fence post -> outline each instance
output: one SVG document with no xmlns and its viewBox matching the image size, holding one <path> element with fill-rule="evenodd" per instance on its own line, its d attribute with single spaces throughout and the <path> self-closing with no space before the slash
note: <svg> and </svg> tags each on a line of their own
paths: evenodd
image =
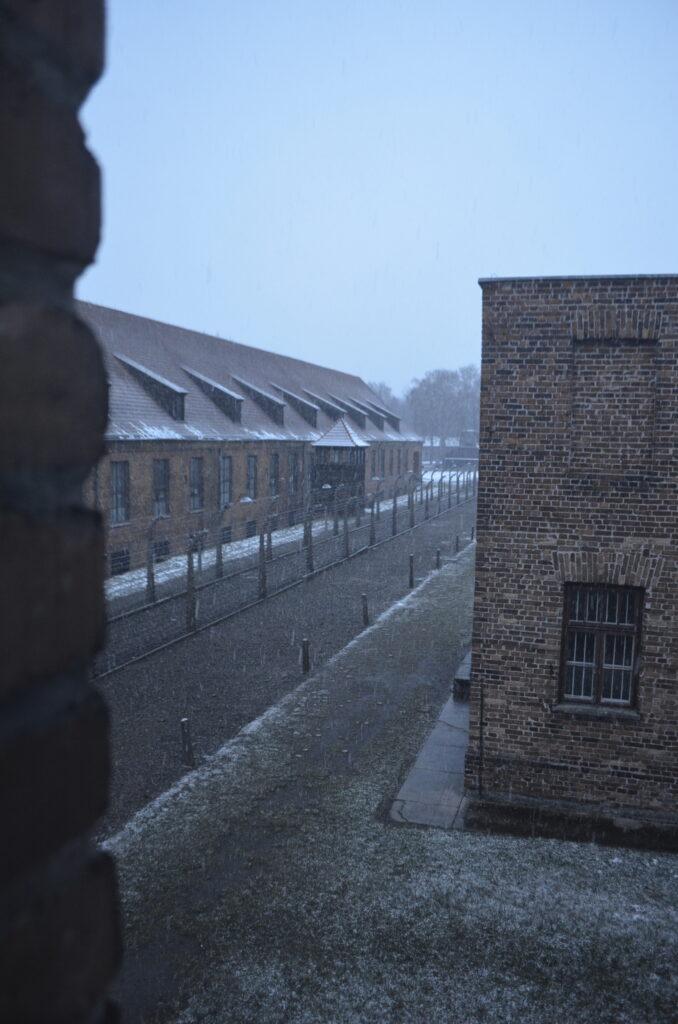
<svg viewBox="0 0 678 1024">
<path fill-rule="evenodd" d="M 442 506 L 442 489 L 443 481 L 441 476 L 438 486 L 437 507 L 438 514 L 440 514 Z"/>
<path fill-rule="evenodd" d="M 273 558 L 272 531 L 272 518 L 269 514 L 266 521 L 266 557 L 267 561 L 271 561 Z"/>
<path fill-rule="evenodd" d="M 392 508 L 392 536 L 395 536 L 397 532 L 397 492 L 398 491 L 394 490 Z"/>
<path fill-rule="evenodd" d="M 378 492 L 376 500 L 376 521 L 380 521 L 381 516 L 380 507 L 381 496 L 381 492 Z"/>
<path fill-rule="evenodd" d="M 455 553 L 459 553 L 459 535 L 456 535 L 455 540 Z"/>
<path fill-rule="evenodd" d="M 154 562 L 154 551 L 153 542 L 149 539 L 147 546 L 146 577 L 146 599 L 148 603 L 154 603 L 156 599 L 156 588 Z"/>
<path fill-rule="evenodd" d="M 362 498 L 359 494 L 356 500 L 355 513 L 355 526 L 358 527 L 361 525 L 361 512 Z"/>
<path fill-rule="evenodd" d="M 216 540 L 215 567 L 215 575 L 217 579 L 223 578 L 223 546 L 220 528 L 218 528 L 219 532 L 217 533 Z"/>
<path fill-rule="evenodd" d="M 187 584 L 186 588 L 187 608 L 187 618 L 186 622 L 187 628 L 187 632 L 195 632 L 197 619 L 196 610 L 196 600 L 193 557 L 193 543 L 190 541 L 187 553 Z"/>
<path fill-rule="evenodd" d="M 441 566 L 441 553 L 440 548 L 436 549 L 436 570 L 440 570 Z"/>
<path fill-rule="evenodd" d="M 475 526 L 472 526 L 471 529 L 471 542 L 473 542 L 475 538 Z"/>
<path fill-rule="evenodd" d="M 370 523 L 369 542 L 370 546 L 374 545 L 376 542 L 375 509 L 375 502 L 372 498 L 370 505 Z"/>
<path fill-rule="evenodd" d="M 195 767 L 195 759 L 191 741 L 190 726 L 188 718 L 182 718 L 180 723 L 181 729 L 182 757 L 184 765 L 193 768 Z"/>
<path fill-rule="evenodd" d="M 260 599 L 267 597 L 267 574 L 265 548 L 265 536 L 263 530 L 259 533 L 259 582 L 258 591 Z"/>
<path fill-rule="evenodd" d="M 415 524 L 415 510 L 416 488 L 416 484 L 414 488 L 410 487 L 409 498 L 409 523 L 410 529 L 414 528 Z"/>
<path fill-rule="evenodd" d="M 411 590 L 414 586 L 414 555 L 412 552 L 409 556 L 409 587 Z"/>
<path fill-rule="evenodd" d="M 310 670 L 310 644 L 308 638 L 302 638 L 302 672 L 307 675 Z"/>
<path fill-rule="evenodd" d="M 348 521 L 348 503 L 344 504 L 343 525 L 344 556 L 344 558 L 350 558 L 350 541 Z"/>
<path fill-rule="evenodd" d="M 457 469 L 456 478 L 456 505 L 460 504 L 460 487 L 459 472 Z"/>
<path fill-rule="evenodd" d="M 465 472 L 465 499 L 468 499 L 469 495 L 469 476 L 468 472 Z"/>
<path fill-rule="evenodd" d="M 448 484 L 447 488 L 448 502 L 448 509 L 452 508 L 452 499 L 451 476 L 451 472 L 448 476 Z"/>
<path fill-rule="evenodd" d="M 313 522 L 312 513 L 309 512 L 308 517 L 308 539 L 306 552 L 307 556 L 307 573 L 313 573 L 314 569 L 313 535 Z"/>
<path fill-rule="evenodd" d="M 429 489 L 427 486 L 425 493 L 424 517 L 425 521 L 429 518 Z"/>
<path fill-rule="evenodd" d="M 369 624 L 369 615 L 367 595 L 364 592 L 361 596 L 362 612 L 362 617 L 363 625 L 366 626 Z"/>
<path fill-rule="evenodd" d="M 336 495 L 336 488 L 335 493 L 333 499 L 333 536 L 338 536 L 339 532 L 339 510 L 338 503 Z"/>
</svg>

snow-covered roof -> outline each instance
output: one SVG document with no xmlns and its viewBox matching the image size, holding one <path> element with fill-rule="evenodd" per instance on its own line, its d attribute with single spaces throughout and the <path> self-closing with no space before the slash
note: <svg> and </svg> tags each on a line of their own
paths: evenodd
<svg viewBox="0 0 678 1024">
<path fill-rule="evenodd" d="M 313 442 L 319 440 L 347 410 L 338 406 L 337 399 L 355 409 L 352 402 L 357 400 L 366 405 L 380 402 L 377 394 L 358 376 L 109 308 L 78 301 L 78 314 L 92 327 L 102 347 L 109 380 L 109 420 L 106 437 L 110 440 L 272 440 Z M 387 422 L 381 431 L 369 418 L 357 436 L 361 446 L 377 441 L 419 441 L 417 434 L 403 426 L 400 431 Z M 169 401 L 164 408 L 156 388 L 164 388 L 183 402 L 180 416 L 172 416 Z M 142 386 L 140 375 L 155 382 L 155 388 Z"/>
<path fill-rule="evenodd" d="M 361 438 L 349 425 L 342 416 L 321 438 L 313 443 L 313 447 L 354 448 L 362 448 L 370 446 L 370 442 Z"/>
</svg>

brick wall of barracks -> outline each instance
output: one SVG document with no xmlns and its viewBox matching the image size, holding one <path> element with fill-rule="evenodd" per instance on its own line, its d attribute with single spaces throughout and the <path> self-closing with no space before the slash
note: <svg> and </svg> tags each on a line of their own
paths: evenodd
<svg viewBox="0 0 678 1024">
<path fill-rule="evenodd" d="M 678 791 L 678 471 L 676 433 L 678 405 L 678 276 L 657 278 L 507 281 L 485 282 L 483 289 L 483 337 L 477 567 L 474 618 L 471 735 L 466 772 L 467 788 L 488 798 L 568 801 L 601 812 L 612 809 L 659 817 L 675 814 Z M 641 656 L 636 703 L 631 710 L 563 707 L 559 685 L 565 583 L 579 581 L 643 587 Z"/>
<path fill-rule="evenodd" d="M 203 541 L 208 547 L 220 538 L 236 541 L 264 528 L 268 514 L 274 515 L 278 529 L 286 526 L 301 519 L 303 502 L 302 482 L 313 454 L 310 445 L 299 442 L 237 442 L 119 441 L 108 443 L 106 453 L 87 481 L 85 493 L 88 506 L 101 510 L 106 526 L 106 573 L 126 567 L 128 554 L 130 570 L 145 564 L 149 542 L 160 545 L 156 550 L 166 557 L 185 552 L 191 536 L 207 530 Z M 367 453 L 365 469 L 365 494 L 369 495 L 382 488 L 387 495 L 391 495 L 399 464 L 403 475 L 416 464 L 415 452 L 421 452 L 418 444 L 388 442 L 374 445 Z M 129 465 L 129 521 L 111 524 L 111 461 L 127 461 Z M 154 523 L 153 482 L 153 463 L 154 459 L 167 459 L 169 463 L 169 515 Z M 203 458 L 204 503 L 201 509 L 191 510 L 189 468 L 192 457 Z M 222 509 L 220 498 L 220 455 L 231 457 L 231 502 Z M 247 484 L 247 456 L 257 457 L 257 498 L 249 502 Z M 279 483 L 277 500 L 271 501 L 271 459 L 276 453 L 279 458 Z M 288 455 L 298 454 L 300 471 L 296 493 L 292 488 L 288 466 Z M 383 465 L 386 475 L 384 480 L 372 478 L 372 449 L 377 470 Z"/>
<path fill-rule="evenodd" d="M 88 664 L 101 642 L 103 630 L 102 528 L 99 516 L 83 506 L 80 486 L 101 454 L 106 420 L 106 380 L 96 338 L 73 313 L 73 283 L 92 260 L 99 241 L 100 196 L 98 167 L 86 148 L 78 117 L 79 107 L 101 72 L 103 57 L 103 4 L 98 0 L 74 0 L 69 5 L 1 0 L 0 11 L 0 343 L 3 367 L 0 379 L 0 644 L 3 660 L 0 697 L 0 1020 L 55 1022 L 113 1021 L 117 1014 L 104 995 L 121 955 L 112 859 L 95 848 L 87 837 L 107 802 L 109 768 L 107 711 L 88 679 Z"/>
</svg>

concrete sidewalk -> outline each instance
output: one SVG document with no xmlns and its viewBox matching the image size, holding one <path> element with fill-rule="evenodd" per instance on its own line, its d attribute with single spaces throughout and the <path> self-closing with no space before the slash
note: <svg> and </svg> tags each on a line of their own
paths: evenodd
<svg viewBox="0 0 678 1024">
<path fill-rule="evenodd" d="M 464 795 L 464 761 L 468 740 L 468 703 L 457 701 L 451 696 L 446 702 L 432 731 L 424 743 L 406 780 L 400 789 L 390 811 L 391 820 L 403 824 L 417 824 L 446 829 L 463 827 L 463 814 L 466 803 Z"/>
</svg>

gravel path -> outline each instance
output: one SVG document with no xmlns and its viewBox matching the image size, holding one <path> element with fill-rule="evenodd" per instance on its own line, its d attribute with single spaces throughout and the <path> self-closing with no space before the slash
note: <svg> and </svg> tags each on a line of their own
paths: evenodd
<svg viewBox="0 0 678 1024">
<path fill-rule="evenodd" d="M 111 806 L 99 829 L 102 837 L 120 826 L 133 812 L 163 791 L 187 770 L 181 758 L 180 719 L 188 716 L 197 763 L 295 687 L 301 678 L 300 647 L 302 637 L 310 638 L 312 666 L 322 665 L 362 630 L 361 594 L 366 592 L 371 616 L 375 616 L 408 592 L 409 552 L 414 552 L 417 579 L 429 573 L 434 568 L 436 547 L 446 559 L 453 553 L 453 538 L 457 532 L 468 543 L 474 508 L 467 504 L 311 578 L 220 624 L 103 679 L 98 684 L 110 707 L 112 727 L 113 780 Z"/>
<path fill-rule="evenodd" d="M 473 1024 L 478 1021 L 530 1024 L 663 1024 L 674 1019 L 678 870 L 673 857 L 559 842 L 484 836 L 389 825 L 385 811 L 449 692 L 449 680 L 470 639 L 473 549 L 469 547 L 267 713 L 224 746 L 211 760 L 142 812 L 109 843 L 118 860 L 126 933 L 126 960 L 118 991 L 128 1021 L 226 1024 Z"/>
</svg>

